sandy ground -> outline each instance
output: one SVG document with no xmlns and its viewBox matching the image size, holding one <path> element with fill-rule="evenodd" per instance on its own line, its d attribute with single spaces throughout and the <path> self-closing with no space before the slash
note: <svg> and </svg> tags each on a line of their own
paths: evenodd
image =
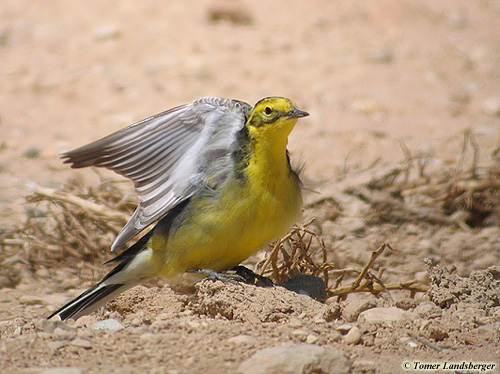
<svg viewBox="0 0 500 374">
<path fill-rule="evenodd" d="M 464 131 L 470 131 L 480 148 L 481 163 L 487 164 L 500 136 L 500 1 L 325 1 L 158 1 L 52 1 L 2 0 L 0 10 L 0 229 L 4 230 L 24 221 L 24 198 L 33 183 L 56 187 L 78 174 L 89 184 L 98 181 L 92 171 L 72 171 L 58 159 L 57 153 L 84 144 L 145 117 L 202 96 L 230 97 L 253 103 L 265 96 L 278 95 L 291 98 L 312 115 L 300 122 L 289 139 L 293 159 L 307 163 L 303 176 L 320 190 L 336 192 L 335 178 L 374 164 L 395 163 L 404 158 L 403 143 L 412 154 L 422 153 L 444 168 L 460 159 Z M 93 275 L 85 274 L 82 282 L 71 268 L 50 268 L 25 273 L 18 287 L 0 289 L 2 306 L 0 310 L 0 366 L 10 373 L 33 373 L 56 367 L 71 367 L 84 373 L 120 372 L 195 373 L 237 372 L 241 363 L 261 349 L 282 344 L 312 344 L 340 349 L 350 359 L 350 373 L 403 373 L 402 362 L 436 362 L 468 360 L 500 364 L 500 312 L 494 286 L 487 301 L 456 300 L 444 306 L 427 294 L 405 308 L 408 314 L 393 322 L 370 323 L 344 311 L 368 300 L 383 308 L 389 306 L 367 295 L 357 295 L 340 306 L 340 315 L 332 317 L 321 303 L 309 307 L 317 312 L 305 312 L 296 304 L 298 295 L 283 297 L 292 306 L 280 316 L 266 319 L 270 311 L 256 311 L 254 319 L 199 306 L 207 298 L 199 293 L 190 300 L 163 290 L 141 288 L 138 297 L 143 309 L 126 308 L 128 295 L 89 320 L 68 326 L 47 325 L 39 319 L 89 285 Z M 406 226 L 390 230 L 379 227 L 340 239 L 331 239 L 338 265 L 363 264 L 376 244 L 386 239 L 401 250 L 384 260 L 396 277 L 403 275 L 429 282 L 422 256 L 439 257 L 443 265 L 454 265 L 464 277 L 499 263 L 500 230 L 496 227 L 478 228 L 471 233 L 451 228 Z M 364 337 L 355 344 L 346 342 L 338 327 L 344 323 L 356 324 Z M 94 330 L 90 325 L 112 317 L 123 325 L 121 330 Z M 407 332 L 453 348 L 441 349 L 413 341 Z M 242 299 L 255 297 L 249 294 L 226 302 L 232 309 Z M 325 236 L 337 229 L 330 224 L 324 227 Z M 408 294 L 397 294 L 394 298 L 405 299 Z M 489 272 L 492 283 L 497 275 Z"/>
</svg>

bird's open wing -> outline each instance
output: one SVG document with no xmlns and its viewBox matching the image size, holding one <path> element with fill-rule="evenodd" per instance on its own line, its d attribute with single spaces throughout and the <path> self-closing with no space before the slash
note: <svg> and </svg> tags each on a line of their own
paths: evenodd
<svg viewBox="0 0 500 374">
<path fill-rule="evenodd" d="M 243 127 L 251 108 L 249 104 L 240 101 L 211 97 L 205 97 L 156 115 L 134 124 L 87 145 L 62 154 L 62 158 L 74 168 L 93 166 L 108 168 L 132 180 L 140 203 L 133 215 L 116 238 L 112 246 L 112 251 L 134 236 L 150 224 L 160 219 L 172 208 L 195 193 L 199 187 L 199 182 L 202 178 L 200 166 L 207 163 L 205 149 L 215 146 L 226 154 L 234 147 L 236 132 Z"/>
</svg>

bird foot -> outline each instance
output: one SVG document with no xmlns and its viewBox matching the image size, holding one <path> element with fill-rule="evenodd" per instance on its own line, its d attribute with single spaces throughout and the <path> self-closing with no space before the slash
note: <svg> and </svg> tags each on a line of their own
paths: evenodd
<svg viewBox="0 0 500 374">
<path fill-rule="evenodd" d="M 213 270 L 207 269 L 189 269 L 185 272 L 190 273 L 202 274 L 207 276 L 201 281 L 212 280 L 218 280 L 236 285 L 242 285 L 238 282 L 245 282 L 245 278 L 239 275 L 235 274 L 229 274 L 219 273 Z"/>
</svg>

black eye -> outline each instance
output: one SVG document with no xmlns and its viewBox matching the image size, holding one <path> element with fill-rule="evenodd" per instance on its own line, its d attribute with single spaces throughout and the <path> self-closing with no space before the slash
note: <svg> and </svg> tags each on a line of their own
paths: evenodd
<svg viewBox="0 0 500 374">
<path fill-rule="evenodd" d="M 270 115 L 272 113 L 272 109 L 270 107 L 266 107 L 265 110 L 265 114 Z"/>
</svg>

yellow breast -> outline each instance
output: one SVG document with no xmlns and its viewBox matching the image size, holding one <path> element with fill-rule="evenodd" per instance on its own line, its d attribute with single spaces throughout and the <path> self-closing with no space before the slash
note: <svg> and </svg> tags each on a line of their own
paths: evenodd
<svg viewBox="0 0 500 374">
<path fill-rule="evenodd" d="M 171 277 L 190 268 L 207 269 L 218 271 L 230 269 L 243 261 L 272 240 L 284 234 L 300 217 L 302 207 L 301 186 L 297 175 L 290 169 L 286 154 L 286 134 L 277 134 L 273 136 L 268 134 L 254 142 L 251 156 L 241 175 L 235 174 L 213 194 L 200 194 L 192 197 L 187 208 L 188 212 L 179 226 L 165 238 L 152 238 L 153 249 L 165 252 L 165 261 L 160 276 Z"/>
</svg>

